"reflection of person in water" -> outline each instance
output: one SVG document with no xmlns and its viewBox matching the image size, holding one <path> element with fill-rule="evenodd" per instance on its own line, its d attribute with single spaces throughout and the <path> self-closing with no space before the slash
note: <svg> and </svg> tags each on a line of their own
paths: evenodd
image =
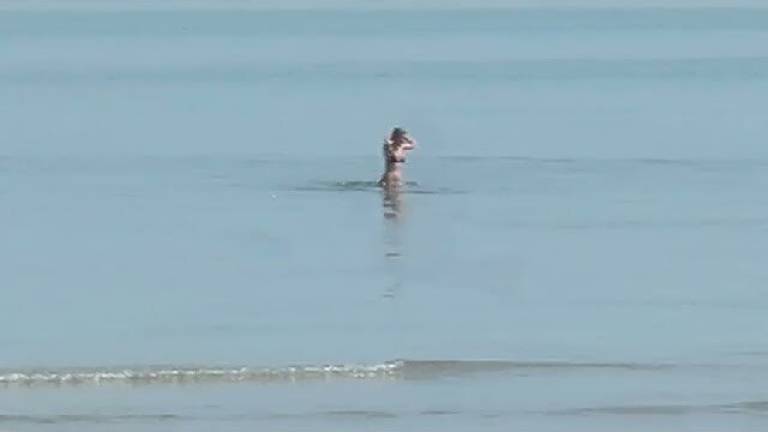
<svg viewBox="0 0 768 432">
<path fill-rule="evenodd" d="M 383 146 L 383 154 L 385 162 L 385 171 L 379 181 L 379 185 L 390 191 L 394 190 L 402 185 L 402 166 L 406 160 L 406 153 L 415 148 L 416 144 L 414 140 L 410 137 L 407 131 L 399 127 L 395 127 L 392 131 L 390 137 L 385 142 Z"/>
<path fill-rule="evenodd" d="M 396 219 L 401 215 L 402 209 L 402 202 L 399 191 L 397 186 L 384 185 L 382 190 L 383 192 L 383 200 L 382 205 L 384 209 L 384 216 L 388 219 Z"/>
</svg>

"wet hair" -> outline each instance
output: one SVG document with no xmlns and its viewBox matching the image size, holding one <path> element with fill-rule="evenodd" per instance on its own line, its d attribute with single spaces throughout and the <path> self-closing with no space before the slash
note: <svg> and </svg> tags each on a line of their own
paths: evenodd
<svg viewBox="0 0 768 432">
<path fill-rule="evenodd" d="M 407 133 L 408 132 L 404 129 L 400 127 L 396 127 L 392 130 L 391 137 L 393 138 L 400 137 L 404 137 Z"/>
</svg>

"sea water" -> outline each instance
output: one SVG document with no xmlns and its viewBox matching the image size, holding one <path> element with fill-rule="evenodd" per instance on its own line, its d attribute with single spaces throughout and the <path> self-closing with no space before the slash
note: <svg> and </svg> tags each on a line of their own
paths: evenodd
<svg viewBox="0 0 768 432">
<path fill-rule="evenodd" d="M 768 10 L 743 7 L 568 7 L 374 4 L 287 8 L 246 3 L 140 3 L 3 3 L 0 19 L 0 431 L 489 430 L 566 431 L 760 431 L 768 427 L 768 297 L 768 199 L 768 122 Z M 381 173 L 380 144 L 393 125 L 406 126 L 420 143 L 403 168 L 407 182 L 398 192 L 384 193 L 375 185 Z"/>
</svg>

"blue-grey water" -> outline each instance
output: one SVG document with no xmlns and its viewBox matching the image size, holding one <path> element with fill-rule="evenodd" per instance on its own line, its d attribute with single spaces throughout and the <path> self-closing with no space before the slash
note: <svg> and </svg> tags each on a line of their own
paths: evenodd
<svg viewBox="0 0 768 432">
<path fill-rule="evenodd" d="M 768 121 L 768 8 L 587 8 L 371 7 L 282 10 L 237 3 L 195 9 L 178 3 L 122 10 L 121 3 L 62 3 L 53 9 L 10 2 L 0 8 L 0 421 L 1 431 L 244 431 L 248 430 L 463 431 L 762 431 L 768 427 L 768 198 Z M 374 184 L 381 172 L 380 142 L 395 123 L 408 127 L 420 142 L 405 166 L 406 185 L 397 196 L 383 194 Z"/>
</svg>

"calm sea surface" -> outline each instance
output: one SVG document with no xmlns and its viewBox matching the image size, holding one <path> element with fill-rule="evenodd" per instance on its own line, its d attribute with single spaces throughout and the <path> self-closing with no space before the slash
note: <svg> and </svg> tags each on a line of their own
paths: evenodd
<svg viewBox="0 0 768 432">
<path fill-rule="evenodd" d="M 768 428 L 768 145 L 768 9 L 489 9 L 309 10 L 225 9 L 99 10 L 88 7 L 0 11 L 0 431 L 409 431 L 762 431 Z M 395 123 L 409 128 L 420 144 L 405 166 L 407 184 L 398 195 L 384 195 L 374 184 L 381 172 L 380 142 Z"/>
</svg>

